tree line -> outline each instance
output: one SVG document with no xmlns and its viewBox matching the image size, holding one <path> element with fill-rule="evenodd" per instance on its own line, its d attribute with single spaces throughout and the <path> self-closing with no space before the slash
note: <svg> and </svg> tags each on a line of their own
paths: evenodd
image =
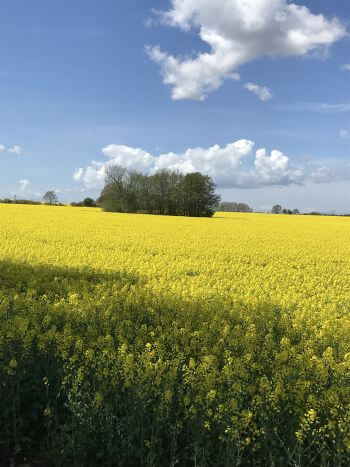
<svg viewBox="0 0 350 467">
<path fill-rule="evenodd" d="M 105 185 L 98 200 L 102 207 L 106 211 L 132 213 L 145 213 L 150 214 L 199 217 L 212 217 L 221 199 L 220 195 L 215 192 L 216 187 L 211 177 L 198 172 L 186 174 L 171 170 L 161 170 L 152 175 L 147 175 L 137 171 L 129 171 L 119 165 L 111 165 L 106 168 Z"/>
<path fill-rule="evenodd" d="M 44 203 L 38 200 L 27 199 L 23 198 L 19 198 L 15 195 L 13 199 L 8 198 L 0 199 L 0 203 L 7 204 L 18 204 L 39 205 L 44 204 L 48 205 L 63 206 L 65 205 L 61 203 L 58 200 L 58 199 L 56 191 L 52 190 L 49 191 L 48 191 L 43 195 L 43 199 Z"/>
<path fill-rule="evenodd" d="M 281 205 L 277 204 L 272 207 L 271 212 L 274 214 L 285 214 L 296 215 L 300 214 L 298 209 L 292 209 L 294 210 L 284 208 L 283 209 Z"/>
<path fill-rule="evenodd" d="M 220 202 L 217 208 L 218 211 L 223 212 L 236 212 L 249 213 L 253 212 L 252 208 L 247 204 L 242 202 L 232 202 L 222 201 L 224 202 Z"/>
</svg>

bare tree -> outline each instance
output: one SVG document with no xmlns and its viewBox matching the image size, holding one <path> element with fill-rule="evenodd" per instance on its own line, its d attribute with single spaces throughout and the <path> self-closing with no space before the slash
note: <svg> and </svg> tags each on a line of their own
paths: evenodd
<svg viewBox="0 0 350 467">
<path fill-rule="evenodd" d="M 109 199 L 112 204 L 116 207 L 119 212 L 124 212 L 128 194 L 127 190 L 129 183 L 129 176 L 126 169 L 120 165 L 114 164 L 116 165 L 108 165 L 105 170 L 105 180 L 106 184 L 102 194 L 103 194 L 103 197 Z"/>
<path fill-rule="evenodd" d="M 127 170 L 123 167 L 119 165 L 108 165 L 105 170 L 105 180 L 106 184 L 115 184 L 116 188 L 118 189 L 119 193 L 123 193 L 125 191 L 127 183 L 128 183 L 128 177 Z"/>
<path fill-rule="evenodd" d="M 47 203 L 51 205 L 54 204 L 56 204 L 58 201 L 57 195 L 55 191 L 51 190 L 52 191 L 47 191 L 43 197 L 43 200 Z"/>
</svg>

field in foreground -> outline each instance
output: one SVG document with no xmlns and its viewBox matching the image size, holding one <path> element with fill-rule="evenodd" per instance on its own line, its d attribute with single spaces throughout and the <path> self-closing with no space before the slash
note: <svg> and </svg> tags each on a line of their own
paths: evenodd
<svg viewBox="0 0 350 467">
<path fill-rule="evenodd" d="M 40 458 L 44 465 L 198 465 L 350 465 L 350 218 L 285 216 L 218 213 L 214 219 L 180 218 L 104 213 L 96 209 L 61 207 L 0 205 L 0 455 L 4 459 L 23 454 Z"/>
</svg>

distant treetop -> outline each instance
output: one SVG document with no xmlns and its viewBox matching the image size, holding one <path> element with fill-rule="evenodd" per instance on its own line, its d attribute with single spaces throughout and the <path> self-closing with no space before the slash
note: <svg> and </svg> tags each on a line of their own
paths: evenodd
<svg viewBox="0 0 350 467">
<path fill-rule="evenodd" d="M 46 203 L 51 205 L 54 204 L 58 203 L 58 199 L 57 195 L 55 191 L 51 190 L 52 191 L 48 191 L 44 194 L 43 199 L 45 202 Z"/>
<path fill-rule="evenodd" d="M 247 213 L 252 212 L 252 209 L 248 204 L 240 202 L 224 202 L 226 201 L 219 203 L 218 207 L 217 208 L 218 211 L 227 212 L 242 212 Z"/>
</svg>

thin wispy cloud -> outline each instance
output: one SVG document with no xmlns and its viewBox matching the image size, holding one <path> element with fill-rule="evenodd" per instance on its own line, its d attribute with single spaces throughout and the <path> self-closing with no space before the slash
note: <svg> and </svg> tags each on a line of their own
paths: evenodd
<svg viewBox="0 0 350 467">
<path fill-rule="evenodd" d="M 294 102 L 296 103 L 278 104 L 274 106 L 276 109 L 290 111 L 307 111 L 314 112 L 335 113 L 341 113 L 350 112 L 350 103 L 339 103 L 331 104 L 333 103 L 313 102 Z"/>
<path fill-rule="evenodd" d="M 340 131 L 339 136 L 344 139 L 350 139 L 350 130 L 348 129 L 343 129 L 341 130 Z"/>
</svg>

